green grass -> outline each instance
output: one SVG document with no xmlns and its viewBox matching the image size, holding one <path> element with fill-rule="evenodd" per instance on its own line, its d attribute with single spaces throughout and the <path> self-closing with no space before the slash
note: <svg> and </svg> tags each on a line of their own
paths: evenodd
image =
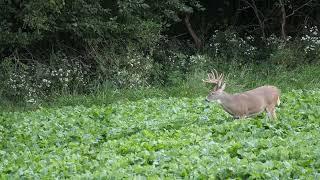
<svg viewBox="0 0 320 180">
<path fill-rule="evenodd" d="M 238 121 L 231 118 L 217 105 L 213 103 L 209 104 L 204 103 L 203 98 L 184 98 L 180 97 L 172 98 L 146 98 L 134 101 L 119 101 L 108 105 L 78 106 L 71 106 L 48 108 L 41 108 L 35 111 L 19 112 L 4 112 L 0 114 L 0 179 L 6 179 L 37 178 L 41 179 L 62 178 L 131 178 L 136 177 L 163 178 L 206 178 L 210 177 L 221 179 L 231 178 L 256 179 L 288 178 L 319 179 L 320 175 L 320 105 L 320 90 L 315 90 L 286 91 L 282 96 L 282 104 L 277 110 L 279 119 L 275 121 L 267 120 L 264 115 L 254 118 Z"/>
<path fill-rule="evenodd" d="M 202 83 L 202 79 L 206 77 L 206 71 L 200 70 L 186 75 L 184 80 L 176 80 L 167 86 L 156 86 L 149 88 L 115 89 L 109 86 L 98 86 L 94 92 L 87 94 L 70 94 L 66 93 L 53 95 L 48 98 L 33 105 L 20 102 L 12 102 L 4 99 L 3 97 L 0 103 L 0 111 L 25 111 L 38 109 L 40 107 L 57 107 L 83 105 L 83 106 L 104 105 L 120 101 L 124 102 L 129 101 L 135 101 L 147 98 L 155 98 L 159 97 L 163 98 L 174 97 L 187 97 L 191 98 L 196 97 L 205 97 L 208 93 L 212 85 Z M 226 91 L 233 93 L 249 90 L 267 84 L 277 86 L 283 92 L 287 92 L 296 89 L 315 89 L 320 88 L 320 83 L 319 79 L 320 75 L 320 65 L 308 65 L 299 67 L 291 70 L 280 66 L 258 65 L 247 65 L 234 67 L 234 65 L 223 65 L 222 63 L 221 67 L 211 67 L 219 69 L 225 74 L 227 86 Z"/>
<path fill-rule="evenodd" d="M 60 95 L 51 97 L 50 102 L 45 102 L 40 106 L 49 107 L 58 107 L 80 105 L 88 106 L 109 104 L 114 102 L 123 101 L 134 101 L 146 98 L 155 98 L 159 97 L 163 98 L 174 97 L 187 97 L 191 98 L 198 97 L 205 97 L 208 93 L 212 85 L 204 84 L 201 79 L 206 78 L 206 71 L 197 71 L 186 76 L 185 80 L 175 82 L 169 86 L 165 87 L 140 88 L 136 89 L 122 89 L 120 90 L 107 87 L 108 88 L 99 88 L 97 91 L 87 95 Z M 225 73 L 227 86 L 226 91 L 233 93 L 249 90 L 256 87 L 268 84 L 277 86 L 283 92 L 287 92 L 296 89 L 302 89 L 309 90 L 320 88 L 320 83 L 319 79 L 320 75 L 320 66 L 304 66 L 291 70 L 276 66 L 270 67 L 266 65 L 254 66 L 255 65 L 247 66 L 249 65 L 237 68 L 228 66 L 224 67 L 222 71 Z"/>
</svg>

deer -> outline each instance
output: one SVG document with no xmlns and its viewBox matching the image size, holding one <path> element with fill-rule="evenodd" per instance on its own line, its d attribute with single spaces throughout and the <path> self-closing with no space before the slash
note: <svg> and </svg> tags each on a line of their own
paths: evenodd
<svg viewBox="0 0 320 180">
<path fill-rule="evenodd" d="M 206 102 L 212 102 L 214 101 L 221 105 L 224 110 L 236 119 L 242 119 L 258 115 L 265 111 L 269 119 L 273 119 L 273 120 L 277 119 L 276 112 L 275 113 L 276 106 L 280 106 L 280 91 L 277 87 L 269 85 L 261 86 L 257 88 L 247 91 L 239 93 L 234 94 L 230 94 L 224 91 L 226 84 L 223 79 L 224 75 L 223 73 L 219 74 L 214 68 L 208 75 L 208 80 L 201 80 L 205 83 L 209 83 L 214 85 L 213 89 L 210 92 L 206 98 Z"/>
</svg>

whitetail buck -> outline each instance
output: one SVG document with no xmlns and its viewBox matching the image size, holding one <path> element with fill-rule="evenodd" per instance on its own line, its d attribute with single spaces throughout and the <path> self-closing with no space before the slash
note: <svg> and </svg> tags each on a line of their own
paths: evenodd
<svg viewBox="0 0 320 180">
<path fill-rule="evenodd" d="M 210 83 L 215 85 L 213 89 L 209 94 L 206 99 L 206 101 L 217 101 L 223 108 L 227 112 L 235 118 L 240 119 L 263 113 L 261 112 L 266 111 L 269 118 L 276 119 L 276 115 L 275 110 L 276 105 L 280 105 L 280 90 L 273 86 L 262 86 L 255 89 L 240 93 L 234 94 L 230 94 L 224 91 L 226 85 L 223 80 L 223 74 L 218 74 L 216 70 L 213 71 L 215 72 L 211 71 L 208 75 L 208 79 L 202 82 Z"/>
</svg>

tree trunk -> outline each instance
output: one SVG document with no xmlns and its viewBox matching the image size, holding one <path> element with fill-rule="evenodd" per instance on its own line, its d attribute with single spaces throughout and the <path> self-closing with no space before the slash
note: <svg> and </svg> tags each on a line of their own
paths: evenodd
<svg viewBox="0 0 320 180">
<path fill-rule="evenodd" d="M 258 24 L 260 24 L 260 27 L 262 35 L 263 40 L 265 41 L 266 38 L 265 29 L 264 23 L 262 21 Z"/>
<path fill-rule="evenodd" d="M 286 14 L 285 5 L 283 1 L 284 0 L 280 0 L 281 10 L 282 17 L 281 24 L 281 31 L 282 39 L 285 40 L 287 39 L 286 28 L 286 20 L 287 16 Z"/>
<path fill-rule="evenodd" d="M 185 17 L 185 24 L 188 30 L 188 31 L 192 37 L 194 41 L 196 48 L 199 49 L 202 47 L 202 43 L 201 39 L 197 36 L 193 29 L 189 19 L 190 19 L 190 15 L 188 13 Z"/>
</svg>

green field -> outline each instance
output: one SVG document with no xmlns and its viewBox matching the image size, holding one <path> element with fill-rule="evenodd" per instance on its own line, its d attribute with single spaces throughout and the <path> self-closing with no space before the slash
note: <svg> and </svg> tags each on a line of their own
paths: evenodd
<svg viewBox="0 0 320 180">
<path fill-rule="evenodd" d="M 268 120 L 264 114 L 254 118 L 243 120 L 234 120 L 215 103 L 206 104 L 203 97 L 195 98 L 153 98 L 134 101 L 121 101 L 103 106 L 73 106 L 57 108 L 41 108 L 35 111 L 19 112 L 1 112 L 0 117 L 0 179 L 23 178 L 101 178 L 105 177 L 118 179 L 123 178 L 142 177 L 157 178 L 206 178 L 211 177 L 219 179 L 231 178 L 268 179 L 287 178 L 320 179 L 320 91 L 300 91 L 283 92 L 281 106 L 277 108 L 278 114 L 278 121 Z"/>
<path fill-rule="evenodd" d="M 98 0 L 2 0 L 0 15 L 0 180 L 23 179 L 206 179 L 312 179 L 320 180 L 320 0 L 217 0 L 213 1 L 205 0 Z M 268 98 L 258 98 L 248 104 L 240 104 L 251 100 L 247 93 L 232 97 L 222 91 L 233 94 L 268 85 L 277 87 L 281 93 L 281 104 L 276 109 L 277 119 L 268 119 L 266 112 L 246 119 L 234 119 L 217 103 L 204 101 L 218 97 L 232 115 L 242 117 L 243 110 L 249 111 L 246 115 L 256 112 L 262 103 L 267 103 L 269 112 L 273 117 L 274 103 L 279 92 L 267 88 L 251 93 L 260 96 L 263 92 Z"/>
</svg>

